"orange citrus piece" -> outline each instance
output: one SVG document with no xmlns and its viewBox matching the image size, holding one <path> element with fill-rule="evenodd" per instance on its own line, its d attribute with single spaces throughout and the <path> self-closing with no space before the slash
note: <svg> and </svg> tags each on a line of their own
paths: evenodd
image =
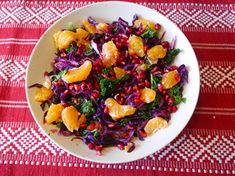
<svg viewBox="0 0 235 176">
<path fill-rule="evenodd" d="M 176 84 L 180 81 L 176 79 L 177 75 L 179 74 L 177 70 L 172 70 L 174 71 L 171 71 L 167 73 L 166 73 L 163 75 L 161 83 L 162 83 L 164 89 L 169 89 L 176 85 Z"/>
<path fill-rule="evenodd" d="M 116 46 L 113 41 L 109 41 L 109 42 L 103 44 L 102 49 L 102 61 L 104 66 L 108 67 L 114 65 L 116 63 L 118 56 L 119 55 L 118 50 Z"/>
<path fill-rule="evenodd" d="M 144 130 L 148 136 L 154 133 L 160 129 L 165 128 L 166 128 L 168 124 L 166 120 L 160 117 L 156 117 L 154 118 L 153 118 L 149 120 L 144 128 Z"/>
<path fill-rule="evenodd" d="M 78 38 L 78 37 L 77 33 L 70 31 L 63 30 L 65 31 L 60 31 L 55 34 L 54 33 L 54 37 L 56 48 L 60 49 L 59 50 L 68 48 L 69 46 L 72 42 L 77 40 Z"/>
<path fill-rule="evenodd" d="M 141 90 L 141 94 L 140 98 L 143 102 L 148 103 L 150 103 L 154 101 L 156 96 L 156 91 L 153 90 L 149 88 L 145 88 Z"/>
<path fill-rule="evenodd" d="M 96 31 L 96 27 L 90 23 L 89 24 L 88 20 L 84 19 L 82 22 L 82 23 L 85 28 L 89 33 L 94 34 Z"/>
<path fill-rule="evenodd" d="M 62 112 L 62 120 L 64 124 L 67 128 L 69 131 L 73 132 L 74 130 L 78 130 L 79 127 L 78 122 L 78 118 L 80 115 L 80 114 L 74 106 L 68 106 L 70 107 L 66 107 Z"/>
<path fill-rule="evenodd" d="M 114 71 L 116 76 L 116 78 L 122 78 L 125 74 L 125 69 L 119 68 L 121 67 L 114 67 Z"/>
<path fill-rule="evenodd" d="M 142 38 L 135 35 L 131 35 L 133 36 L 129 37 L 128 44 L 128 51 L 130 55 L 136 55 L 140 57 L 143 57 L 145 55 L 144 50 L 144 44 Z"/>
<path fill-rule="evenodd" d="M 80 66 L 80 67 L 68 70 L 68 72 L 61 78 L 67 83 L 72 83 L 80 81 L 82 81 L 86 80 L 90 73 L 92 69 L 92 65 L 91 61 L 87 60 Z"/>
<path fill-rule="evenodd" d="M 166 55 L 166 50 L 163 50 L 165 49 L 161 46 L 163 45 L 157 45 L 153 47 L 148 50 L 147 53 L 148 58 L 151 64 L 156 64 L 159 58 L 160 59 L 161 59 L 165 57 Z"/>
<path fill-rule="evenodd" d="M 149 20 L 142 19 L 138 19 L 140 20 L 136 20 L 134 23 L 134 26 L 135 28 L 139 28 L 142 23 L 142 25 L 143 30 L 144 30 L 148 28 L 155 29 L 155 24 Z"/>
<path fill-rule="evenodd" d="M 46 116 L 45 119 L 48 124 L 51 124 L 53 122 L 57 122 L 61 120 L 61 114 L 64 108 L 63 105 L 59 104 L 51 104 L 51 106 L 49 108 Z"/>
<path fill-rule="evenodd" d="M 35 93 L 34 97 L 35 101 L 42 102 L 50 99 L 53 93 L 52 90 L 47 88 L 43 86 L 42 88 L 38 88 L 35 92 Z"/>
</svg>

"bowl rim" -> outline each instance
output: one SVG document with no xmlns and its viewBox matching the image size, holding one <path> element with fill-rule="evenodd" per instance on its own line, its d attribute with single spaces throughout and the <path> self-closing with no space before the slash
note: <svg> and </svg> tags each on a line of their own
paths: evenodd
<svg viewBox="0 0 235 176">
<path fill-rule="evenodd" d="M 168 18 L 160 13 L 156 10 L 145 6 L 144 5 L 131 2 L 119 1 L 104 1 L 102 2 L 97 2 L 85 5 L 74 10 L 63 16 L 52 24 L 41 36 L 34 47 L 31 53 L 27 66 L 26 72 L 25 89 L 27 102 L 29 106 L 30 111 L 40 130 L 55 144 L 60 148 L 73 156 L 74 156 L 80 159 L 86 160 L 92 162 L 107 164 L 118 164 L 130 162 L 142 159 L 160 150 L 165 147 L 177 137 L 184 129 L 188 123 L 192 116 L 195 110 L 196 106 L 198 102 L 200 90 L 200 74 L 198 61 L 195 53 L 191 44 L 188 39 L 180 28 L 173 22 Z M 51 138 L 51 137 L 44 129 L 40 124 L 36 117 L 36 113 L 35 115 L 31 106 L 29 99 L 28 87 L 29 69 L 30 63 L 31 63 L 33 59 L 32 59 L 37 48 L 46 33 L 50 30 L 58 23 L 64 19 L 66 17 L 83 9 L 87 8 L 91 6 L 102 5 L 109 4 L 121 4 L 126 5 L 137 6 L 145 9 L 165 18 L 167 19 L 169 24 L 170 23 L 176 27 L 183 36 L 185 36 L 186 41 L 189 43 L 192 50 L 192 52 L 196 59 L 196 65 L 198 72 L 198 83 L 196 88 L 195 89 L 197 97 L 196 97 L 194 106 L 191 108 L 193 109 L 190 114 L 190 116 L 187 120 L 185 124 L 183 125 L 182 129 L 178 130 L 173 136 L 171 140 L 163 146 L 161 147 L 157 150 L 153 152 L 145 153 L 141 157 L 137 158 L 133 158 L 129 157 L 130 159 L 123 161 L 114 162 L 110 161 L 103 161 L 95 159 L 87 158 L 80 155 L 74 153 L 63 147 L 55 140 Z"/>
</svg>

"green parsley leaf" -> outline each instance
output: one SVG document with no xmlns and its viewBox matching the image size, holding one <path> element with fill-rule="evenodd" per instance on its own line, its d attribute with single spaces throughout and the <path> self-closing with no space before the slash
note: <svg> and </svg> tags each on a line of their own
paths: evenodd
<svg viewBox="0 0 235 176">
<path fill-rule="evenodd" d="M 59 122 L 55 125 L 60 129 L 64 126 L 63 122 Z"/>
<path fill-rule="evenodd" d="M 91 132 L 93 136 L 97 139 L 100 135 L 99 131 L 96 129 Z"/>
<path fill-rule="evenodd" d="M 104 96 L 109 96 L 116 88 L 116 82 L 106 78 L 102 78 L 104 79 L 101 79 L 99 83 L 101 91 L 101 96 L 106 97 Z"/>
<path fill-rule="evenodd" d="M 91 115 L 95 114 L 96 111 L 91 100 L 86 100 L 81 104 L 80 108 L 80 112 L 86 116 L 87 117 L 91 116 Z"/>
<path fill-rule="evenodd" d="M 114 35 L 116 35 L 118 31 L 118 27 L 116 25 L 113 29 L 113 31 L 112 31 Z"/>
<path fill-rule="evenodd" d="M 125 126 L 130 120 L 128 118 L 124 118 L 120 120 L 119 123 L 120 126 Z"/>
<path fill-rule="evenodd" d="M 157 37 L 157 31 L 153 29 L 149 28 L 145 29 L 146 30 L 142 33 L 144 34 L 141 34 L 141 37 L 144 38 L 150 38 Z"/>
<path fill-rule="evenodd" d="M 117 82 L 120 83 L 120 82 L 128 80 L 130 77 L 129 75 L 125 75 L 122 77 L 117 79 Z"/>
<path fill-rule="evenodd" d="M 153 76 L 151 73 L 150 76 L 151 89 L 155 90 L 156 88 L 157 90 L 157 86 L 160 81 L 160 78 L 156 76 Z"/>
<path fill-rule="evenodd" d="M 112 71 L 112 67 L 106 67 L 102 69 L 102 73 L 106 75 L 107 75 Z"/>
<path fill-rule="evenodd" d="M 171 64 L 175 58 L 180 52 L 180 49 L 171 49 L 169 50 L 168 50 L 166 55 L 165 60 L 167 63 Z"/>
<path fill-rule="evenodd" d="M 186 98 L 183 98 L 182 95 L 182 88 L 181 88 L 177 85 L 175 86 L 168 91 L 170 92 L 168 92 L 170 96 L 172 96 L 174 100 L 174 105 L 177 105 L 181 103 L 181 102 L 185 103 L 186 102 Z"/>
<path fill-rule="evenodd" d="M 69 46 L 70 47 L 66 48 L 66 52 L 68 53 L 72 51 L 73 47 L 73 45 L 69 45 Z"/>
<path fill-rule="evenodd" d="M 88 48 L 84 53 L 85 56 L 89 56 L 93 51 L 93 49 L 90 45 Z"/>
<path fill-rule="evenodd" d="M 59 72 L 57 75 L 53 76 L 53 80 L 56 81 L 57 81 L 63 77 L 67 72 L 67 70 L 62 70 L 64 71 Z"/>
</svg>

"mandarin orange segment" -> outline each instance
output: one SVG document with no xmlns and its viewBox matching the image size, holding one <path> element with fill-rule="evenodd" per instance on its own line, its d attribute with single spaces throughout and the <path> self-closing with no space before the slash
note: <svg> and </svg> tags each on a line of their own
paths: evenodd
<svg viewBox="0 0 235 176">
<path fill-rule="evenodd" d="M 47 88 L 43 86 L 42 88 L 37 88 L 37 91 L 36 89 L 34 97 L 35 101 L 42 102 L 50 99 L 53 93 L 52 90 Z"/>
<path fill-rule="evenodd" d="M 99 23 L 96 25 L 96 29 L 98 33 L 102 33 L 108 30 L 108 24 L 104 23 Z"/>
<path fill-rule="evenodd" d="M 131 35 L 133 36 L 129 37 L 128 44 L 128 51 L 130 55 L 136 55 L 140 57 L 143 57 L 145 55 L 144 48 L 144 44 L 142 38 L 135 35 Z"/>
<path fill-rule="evenodd" d="M 79 117 L 78 122 L 78 127 L 80 127 L 80 125 L 86 123 L 86 118 L 84 114 L 83 114 Z"/>
<path fill-rule="evenodd" d="M 134 23 L 134 26 L 135 28 L 139 28 L 142 23 L 142 25 L 143 30 L 144 30 L 148 28 L 155 29 L 155 24 L 149 20 L 142 19 L 138 19 L 140 20 L 136 20 Z"/>
<path fill-rule="evenodd" d="M 104 66 L 109 67 L 115 64 L 118 58 L 119 52 L 118 54 L 118 50 L 116 46 L 113 41 L 109 41 L 109 42 L 103 44 L 102 49 L 102 61 Z"/>
<path fill-rule="evenodd" d="M 90 33 L 85 30 L 81 28 L 77 28 L 76 31 L 78 39 L 79 40 L 87 40 L 89 35 L 89 34 Z"/>
<path fill-rule="evenodd" d="M 142 65 L 138 65 L 136 69 L 137 72 L 144 71 L 147 69 L 147 64 L 140 64 Z"/>
<path fill-rule="evenodd" d="M 140 93 L 141 91 L 141 95 L 140 98 L 143 102 L 147 103 L 150 103 L 154 101 L 156 96 L 156 91 L 153 90 L 149 88 L 143 88 L 145 89 L 141 89 Z"/>
<path fill-rule="evenodd" d="M 90 73 L 92 69 L 92 65 L 91 61 L 87 60 L 80 66 L 80 67 L 68 70 L 68 72 L 63 76 L 62 77 L 63 80 L 67 83 L 72 83 L 80 81 L 82 81 L 86 80 Z"/>
<path fill-rule="evenodd" d="M 82 23 L 85 28 L 89 33 L 94 34 L 96 31 L 96 27 L 90 23 L 89 24 L 88 20 L 84 19 L 82 22 Z"/>
<path fill-rule="evenodd" d="M 161 46 L 163 45 L 157 45 L 153 47 L 148 50 L 147 53 L 148 58 L 151 64 L 156 64 L 159 58 L 160 59 L 161 59 L 165 57 L 166 55 L 166 50 Z"/>
<path fill-rule="evenodd" d="M 123 69 L 119 67 L 114 67 L 114 70 L 116 78 L 122 78 L 125 74 L 125 69 Z"/>
<path fill-rule="evenodd" d="M 165 128 L 169 125 L 168 124 L 166 120 L 160 117 L 155 117 L 149 120 L 144 128 L 144 130 L 148 136 L 151 135 L 160 129 Z"/>
<path fill-rule="evenodd" d="M 57 122 L 61 120 L 61 114 L 64 108 L 63 105 L 59 104 L 51 104 L 51 105 L 48 110 L 46 117 L 45 116 L 46 123 L 51 124 L 53 122 Z"/>
<path fill-rule="evenodd" d="M 105 102 L 105 106 L 109 109 L 109 114 L 112 118 L 115 122 L 116 121 L 127 116 L 132 115 L 135 113 L 136 110 L 137 109 L 129 105 L 122 105 L 118 104 L 116 100 L 112 98 L 107 98 Z"/>
<path fill-rule="evenodd" d="M 62 112 L 62 120 L 64 124 L 67 128 L 69 131 L 73 132 L 74 130 L 78 130 L 79 126 L 78 125 L 78 118 L 80 115 L 80 114 L 74 106 L 68 106 L 70 107 L 66 107 Z"/>
<path fill-rule="evenodd" d="M 177 70 L 172 70 L 174 71 L 171 71 L 167 73 L 166 73 L 163 75 L 161 83 L 162 83 L 164 89 L 169 89 L 176 85 L 176 84 L 180 81 L 176 79 L 178 75 L 179 74 Z"/>
<path fill-rule="evenodd" d="M 55 34 L 54 35 L 55 44 L 56 46 L 59 50 L 68 48 L 71 43 L 76 40 L 77 40 L 78 36 L 77 33 L 70 31 L 63 30 L 65 31 L 60 31 Z"/>
</svg>

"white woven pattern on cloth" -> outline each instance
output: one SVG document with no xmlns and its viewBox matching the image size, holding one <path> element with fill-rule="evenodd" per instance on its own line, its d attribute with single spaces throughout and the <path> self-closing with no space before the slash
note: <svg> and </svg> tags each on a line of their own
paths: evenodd
<svg viewBox="0 0 235 176">
<path fill-rule="evenodd" d="M 175 23 L 182 29 L 186 31 L 202 31 L 225 32 L 235 32 L 235 5 L 220 4 L 212 5 L 208 4 L 188 3 L 147 3 L 143 2 L 142 5 L 155 9 L 170 19 Z M 33 2 L 21 1 L 10 1 L 8 2 L 1 2 L 0 13 L 0 22 L 4 25 L 0 27 L 9 27 L 14 26 L 17 24 L 20 26 L 30 27 L 34 27 L 38 28 L 38 25 L 44 25 L 44 27 L 47 27 L 57 20 L 63 16 L 79 7 L 89 4 L 94 2 L 65 2 L 45 2 L 45 1 L 38 3 L 37 1 Z"/>
<path fill-rule="evenodd" d="M 144 159 L 124 164 L 98 164 L 82 160 L 72 156 L 62 150 L 52 143 L 37 127 L 35 123 L 9 122 L 0 122 L 0 163 L 7 164 L 43 165 L 65 166 L 78 167 L 112 168 L 117 169 L 140 169 L 157 170 L 177 172 L 215 173 L 224 173 L 231 174 L 235 168 L 235 136 L 234 131 L 226 130 L 212 130 L 186 129 L 179 137 L 166 147 Z"/>
</svg>

